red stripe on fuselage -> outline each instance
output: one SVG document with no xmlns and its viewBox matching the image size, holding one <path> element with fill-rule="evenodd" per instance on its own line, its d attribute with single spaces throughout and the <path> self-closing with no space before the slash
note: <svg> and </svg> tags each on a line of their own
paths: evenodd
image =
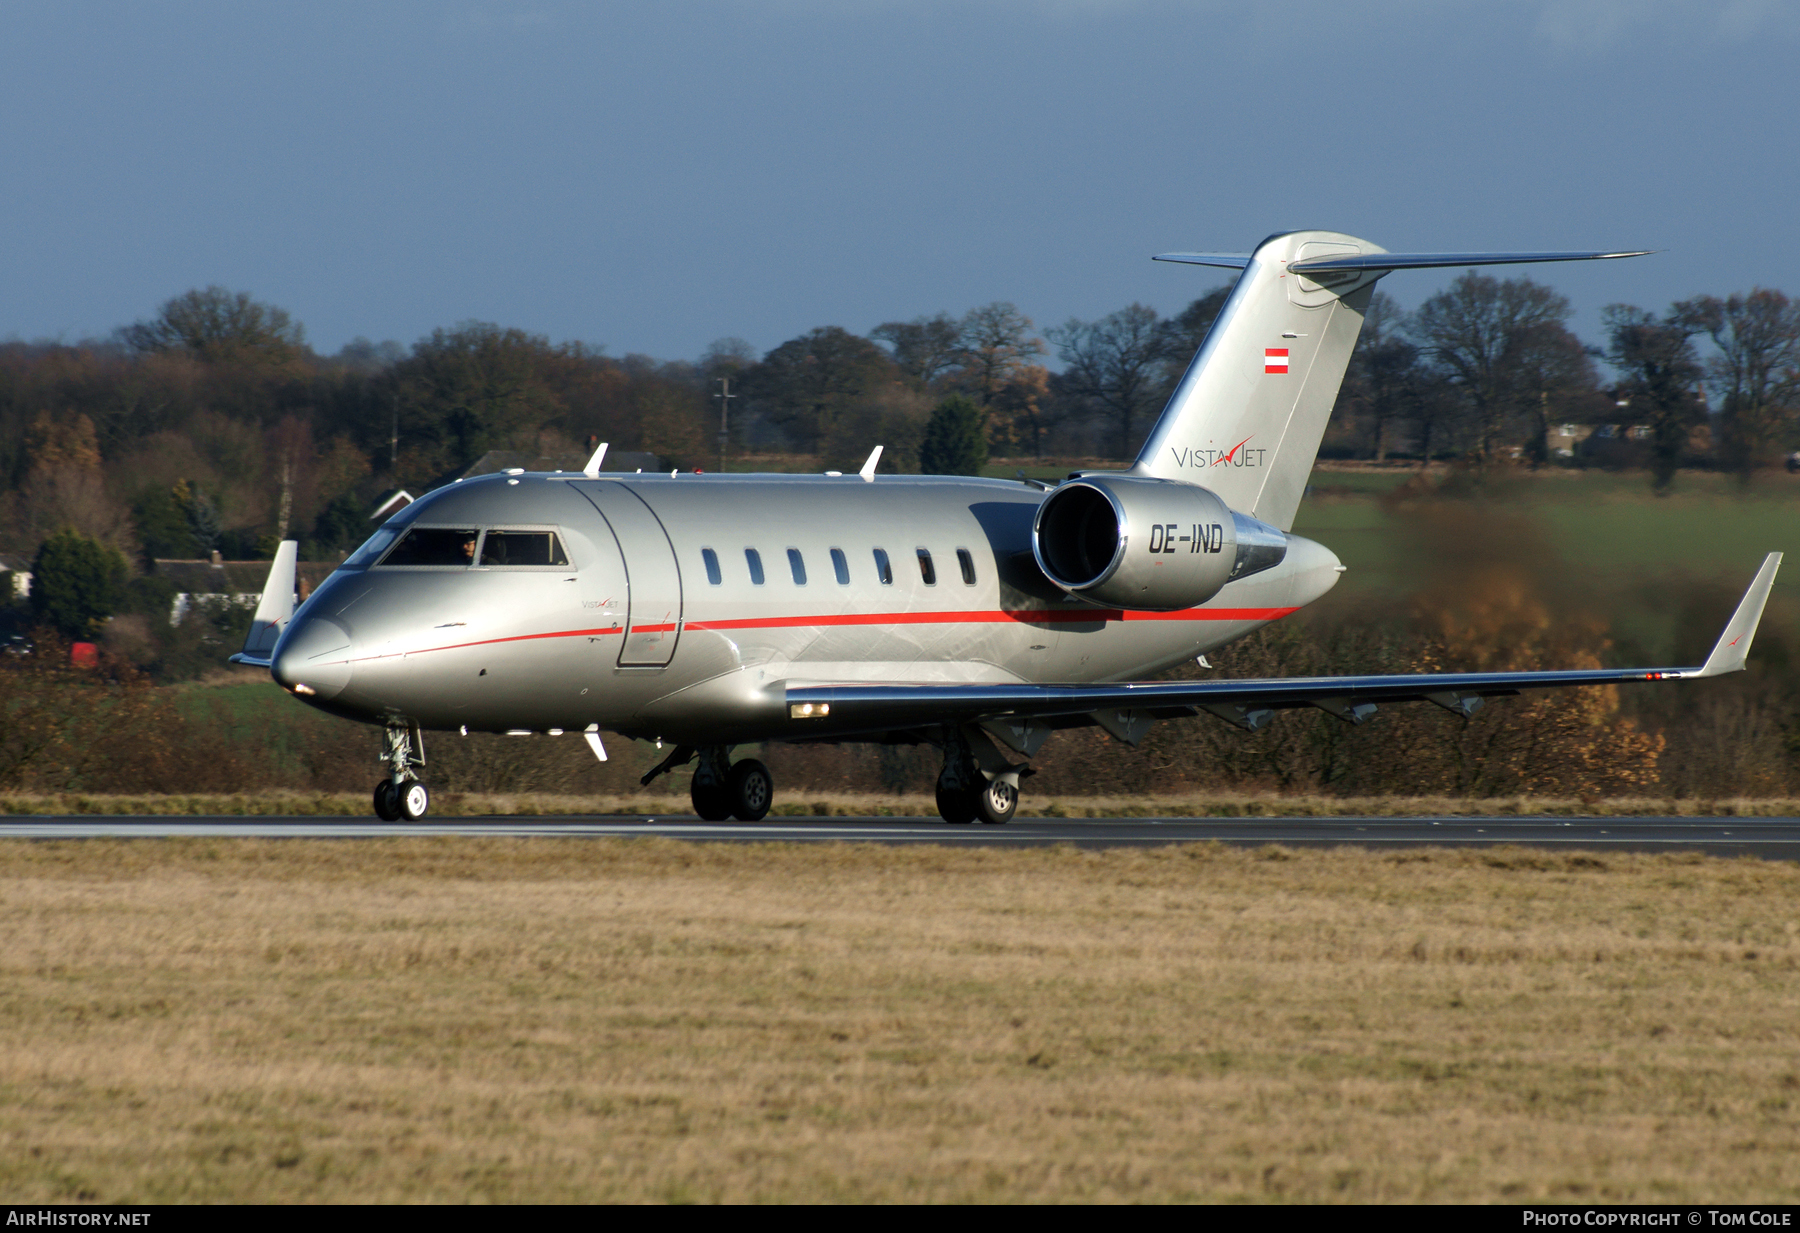
<svg viewBox="0 0 1800 1233">
<path fill-rule="evenodd" d="M 1072 610 L 1052 609 L 1009 610 L 981 610 L 770 617 L 688 622 L 685 628 L 691 631 L 849 626 L 940 624 L 1091 624 L 1099 622 L 1152 620 L 1211 621 L 1272 620 L 1288 615 L 1296 608 L 1276 608 L 1190 609 L 1167 613 L 1141 612 L 1105 609 Z"/>
<path fill-rule="evenodd" d="M 626 631 L 619 627 L 611 628 L 568 630 L 502 637 L 377 655 L 366 656 L 350 662 L 367 662 L 384 658 L 392 658 L 453 649 L 462 649 L 521 641 L 560 638 L 618 635 Z"/>
<path fill-rule="evenodd" d="M 1047 625 L 1102 623 L 1112 621 L 1273 621 L 1298 610 L 1293 607 L 1273 608 L 1200 608 L 1168 612 L 1144 612 L 1108 609 L 1072 610 L 1050 609 L 1008 610 L 977 610 L 766 617 L 688 622 L 684 629 L 693 632 L 763 629 L 945 624 L 998 624 L 1013 623 Z M 560 631 L 502 637 L 367 657 L 375 659 L 539 639 L 617 635 L 627 632 L 620 627 Z M 673 623 L 630 626 L 630 633 L 674 632 L 678 627 Z"/>
</svg>

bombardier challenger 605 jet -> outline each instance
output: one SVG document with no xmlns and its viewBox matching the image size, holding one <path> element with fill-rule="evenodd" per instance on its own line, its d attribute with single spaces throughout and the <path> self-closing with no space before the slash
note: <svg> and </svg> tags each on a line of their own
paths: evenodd
<svg viewBox="0 0 1800 1233">
<path fill-rule="evenodd" d="M 1281 708 L 1311 706 L 1360 724 L 1384 701 L 1424 700 L 1466 715 L 1488 698 L 1535 688 L 1704 677 L 1741 669 L 1780 560 L 1771 553 L 1702 667 L 1131 683 L 1231 642 L 1324 596 L 1344 569 L 1328 548 L 1289 532 L 1376 281 L 1397 269 L 1632 257 L 1630 252 L 1395 254 L 1341 233 L 1304 231 L 1273 235 L 1250 254 L 1170 253 L 1158 259 L 1241 270 L 1233 291 L 1130 470 L 1077 472 L 1055 487 L 979 478 L 875 476 L 875 456 L 857 475 L 601 475 L 599 453 L 583 473 L 495 474 L 438 488 L 392 517 L 295 611 L 295 543 L 281 545 L 239 662 L 269 667 L 275 680 L 308 705 L 383 728 L 386 772 L 373 794 L 376 812 L 388 820 L 427 813 L 422 731 L 581 734 L 603 760 L 602 731 L 674 746 L 644 780 L 693 762 L 692 807 L 707 820 L 764 818 L 774 787 L 761 761 L 731 759 L 734 746 L 773 740 L 931 743 L 944 753 L 936 800 L 946 823 L 1008 822 L 1029 760 L 1055 728 L 1092 725 L 1134 743 L 1157 721 L 1206 713 L 1254 731 Z"/>
</svg>

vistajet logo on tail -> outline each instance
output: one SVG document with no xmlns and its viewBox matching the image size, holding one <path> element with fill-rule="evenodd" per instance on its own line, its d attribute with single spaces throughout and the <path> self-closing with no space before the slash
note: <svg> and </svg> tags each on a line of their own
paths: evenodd
<svg viewBox="0 0 1800 1233">
<path fill-rule="evenodd" d="M 1178 467 L 1204 469 L 1220 466 L 1239 467 L 1262 467 L 1267 450 L 1247 448 L 1247 442 L 1254 438 L 1246 438 L 1228 450 L 1201 448 L 1184 449 L 1170 446 Z"/>
</svg>

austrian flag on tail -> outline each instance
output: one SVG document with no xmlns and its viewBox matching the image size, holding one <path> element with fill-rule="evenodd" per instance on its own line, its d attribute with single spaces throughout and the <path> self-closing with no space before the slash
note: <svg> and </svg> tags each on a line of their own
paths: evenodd
<svg viewBox="0 0 1800 1233">
<path fill-rule="evenodd" d="M 1288 348 L 1267 348 L 1265 352 L 1265 375 L 1272 374 L 1287 374 L 1289 370 L 1288 366 L 1289 352 Z"/>
</svg>

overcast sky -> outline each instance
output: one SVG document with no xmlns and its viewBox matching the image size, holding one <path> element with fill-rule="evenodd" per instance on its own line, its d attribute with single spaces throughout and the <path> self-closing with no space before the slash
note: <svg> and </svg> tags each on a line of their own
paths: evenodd
<svg viewBox="0 0 1800 1233">
<path fill-rule="evenodd" d="M 0 337 L 78 340 L 152 314 L 171 295 L 215 282 L 290 310 L 324 353 L 359 335 L 410 343 L 435 328 L 474 318 L 661 358 L 692 358 L 720 336 L 743 336 L 760 352 L 820 324 L 865 332 L 883 321 L 1011 299 L 1043 326 L 1143 302 L 1173 313 L 1223 273 L 1148 261 L 1167 249 L 1246 249 L 1278 229 L 1347 230 L 1396 251 L 1637 247 L 1668 250 L 1636 261 L 1530 271 L 1572 298 L 1580 332 L 1597 342 L 1599 308 L 1774 285 L 1800 295 L 1793 222 L 1800 193 L 1795 74 L 1800 5 L 1774 0 L 1291 1 L 1283 6 L 1179 0 L 660 0 L 650 3 L 16 3 L 0 46 L 0 233 L 6 245 Z M 1383 287 L 1411 308 L 1451 275 L 1394 274 Z"/>
</svg>

